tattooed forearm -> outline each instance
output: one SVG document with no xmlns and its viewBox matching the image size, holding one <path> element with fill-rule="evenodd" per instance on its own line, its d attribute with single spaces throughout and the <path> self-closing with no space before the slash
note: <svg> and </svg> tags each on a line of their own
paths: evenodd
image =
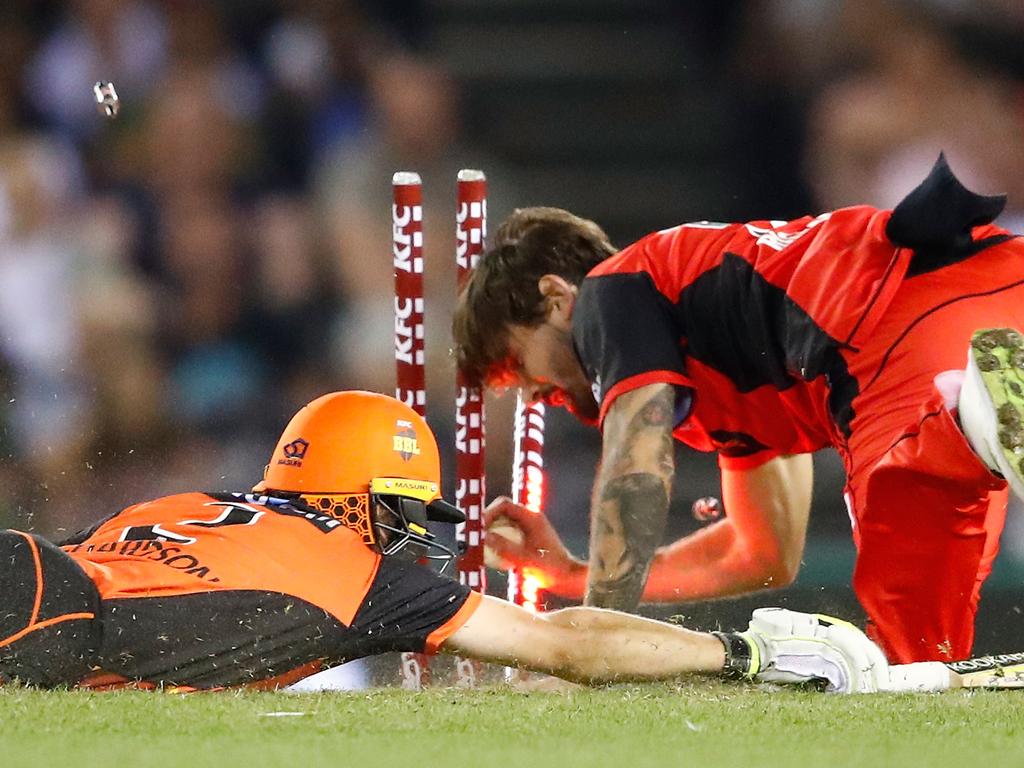
<svg viewBox="0 0 1024 768">
<path fill-rule="evenodd" d="M 655 550 L 660 542 L 666 522 L 673 470 L 672 436 L 674 401 L 674 390 L 669 385 L 653 385 L 622 396 L 616 402 L 606 419 L 602 468 L 596 485 L 592 506 L 590 575 L 586 604 L 631 611 L 639 602 Z"/>
<path fill-rule="evenodd" d="M 668 498 L 662 478 L 651 474 L 633 474 L 615 478 L 605 486 L 595 513 L 591 545 L 591 576 L 585 603 L 590 605 L 621 610 L 634 610 L 640 600 L 654 553 L 662 537 L 667 517 Z"/>
</svg>

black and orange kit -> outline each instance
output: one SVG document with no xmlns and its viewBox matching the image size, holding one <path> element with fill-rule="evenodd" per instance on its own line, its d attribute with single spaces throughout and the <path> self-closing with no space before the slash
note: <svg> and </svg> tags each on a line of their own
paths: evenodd
<svg viewBox="0 0 1024 768">
<path fill-rule="evenodd" d="M 961 187 L 941 158 L 929 178 L 892 211 L 859 206 L 792 221 L 762 221 L 734 224 L 690 223 L 649 235 L 597 266 L 582 282 L 573 314 L 574 344 L 598 400 L 602 422 L 618 396 L 651 383 L 668 383 L 678 388 L 675 438 L 699 450 L 717 450 L 723 471 L 752 469 L 775 457 L 835 446 L 847 469 L 846 497 L 859 554 L 853 584 L 870 621 L 869 630 L 894 662 L 962 658 L 969 654 L 980 587 L 992 566 L 1005 513 L 1005 483 L 988 471 L 968 446 L 933 380 L 941 371 L 965 368 L 972 331 L 984 327 L 1024 326 L 1024 241 L 991 223 L 1006 200 L 976 195 Z"/>
<path fill-rule="evenodd" d="M 0 619 L 0 680 L 18 679 L 38 685 L 116 686 L 126 684 L 201 689 L 241 686 L 276 687 L 344 661 L 390 651 L 433 652 L 468 619 L 479 604 L 479 594 L 421 565 L 379 555 L 337 519 L 297 501 L 252 494 L 187 493 L 131 506 L 57 546 L 33 535 L 15 531 L 0 532 L 0 578 L 5 610 Z"/>
</svg>

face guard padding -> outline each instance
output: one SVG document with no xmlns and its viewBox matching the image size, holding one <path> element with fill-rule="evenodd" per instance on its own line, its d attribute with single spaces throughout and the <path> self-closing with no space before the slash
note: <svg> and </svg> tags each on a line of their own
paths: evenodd
<svg viewBox="0 0 1024 768">
<path fill-rule="evenodd" d="M 373 478 L 368 494 L 302 494 L 301 499 L 313 508 L 336 519 L 359 535 L 368 546 L 384 556 L 397 556 L 403 560 L 414 561 L 425 559 L 442 562 L 441 573 L 457 555 L 453 550 L 439 542 L 427 526 L 428 520 L 447 522 L 459 522 L 464 519 L 456 509 L 437 497 L 437 484 L 402 478 Z"/>
<path fill-rule="evenodd" d="M 371 505 L 375 510 L 373 524 L 377 541 L 377 550 L 384 556 L 396 556 L 403 560 L 414 562 L 423 559 L 441 562 L 442 574 L 456 556 L 453 550 L 436 540 L 435 536 L 427 527 L 427 506 L 423 501 L 401 496 L 371 494 Z"/>
<path fill-rule="evenodd" d="M 432 482 L 390 477 L 377 477 L 370 481 L 370 500 L 374 513 L 374 528 L 381 552 L 385 555 L 397 555 L 407 560 L 416 561 L 423 558 L 442 562 L 441 572 L 445 570 L 456 555 L 451 549 L 438 542 L 427 526 L 428 520 L 455 521 L 451 516 L 454 508 L 439 498 L 437 484 Z M 465 520 L 458 511 L 454 510 L 456 517 Z"/>
</svg>

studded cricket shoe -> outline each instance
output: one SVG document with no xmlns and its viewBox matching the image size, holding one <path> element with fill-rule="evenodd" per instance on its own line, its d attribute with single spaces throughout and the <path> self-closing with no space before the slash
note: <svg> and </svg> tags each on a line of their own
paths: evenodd
<svg viewBox="0 0 1024 768">
<path fill-rule="evenodd" d="M 958 409 L 962 429 L 974 450 L 989 467 L 1006 479 L 1015 495 L 1024 500 L 1024 337 L 1018 331 L 1007 328 L 977 330 L 972 337 L 964 382 L 959 396 Z"/>
</svg>

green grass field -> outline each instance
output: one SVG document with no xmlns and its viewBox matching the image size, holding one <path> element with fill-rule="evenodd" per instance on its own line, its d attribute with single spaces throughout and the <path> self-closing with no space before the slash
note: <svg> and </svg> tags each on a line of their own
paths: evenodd
<svg viewBox="0 0 1024 768">
<path fill-rule="evenodd" d="M 419 766 L 452 765 L 538 768 L 580 766 L 693 766 L 757 768 L 807 766 L 1011 766 L 1024 764 L 1024 698 L 1013 692 L 955 692 L 938 695 L 841 697 L 789 690 L 769 692 L 752 687 L 703 682 L 677 686 L 631 686 L 557 693 L 522 693 L 503 688 L 475 690 L 433 689 L 417 694 L 392 689 L 367 693 L 271 694 L 202 694 L 41 692 L 18 689 L 0 690 L 0 767 L 54 766 L 111 768 L 118 765 L 235 768 L 254 766 Z M 289 716 L 267 716 L 279 712 L 303 713 Z"/>
</svg>

